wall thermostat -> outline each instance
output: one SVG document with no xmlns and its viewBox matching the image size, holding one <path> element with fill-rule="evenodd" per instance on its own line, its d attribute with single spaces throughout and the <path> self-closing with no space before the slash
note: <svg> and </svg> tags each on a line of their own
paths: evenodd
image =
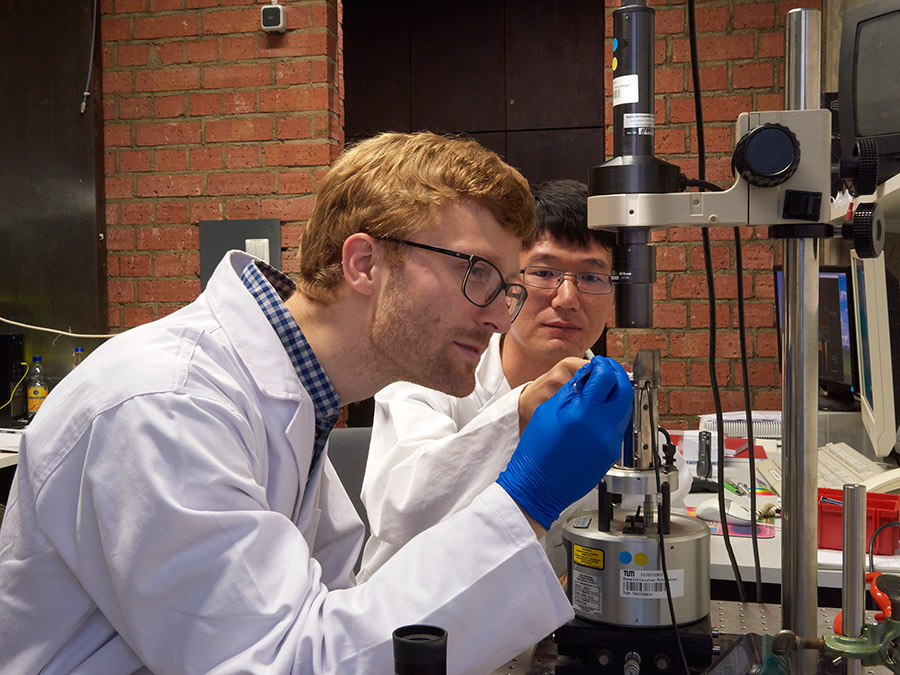
<svg viewBox="0 0 900 675">
<path fill-rule="evenodd" d="M 261 27 L 263 31 L 270 33 L 284 33 L 286 30 L 286 24 L 284 7 L 276 3 L 261 6 Z"/>
</svg>

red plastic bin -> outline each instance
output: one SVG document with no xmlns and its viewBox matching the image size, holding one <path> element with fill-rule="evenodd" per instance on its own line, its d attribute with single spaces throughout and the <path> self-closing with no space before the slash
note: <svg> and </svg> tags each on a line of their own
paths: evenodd
<svg viewBox="0 0 900 675">
<path fill-rule="evenodd" d="M 818 548 L 827 549 L 842 550 L 843 527 L 842 522 L 842 514 L 843 508 L 841 504 L 833 504 L 821 499 L 825 497 L 841 502 L 843 498 L 843 491 L 838 489 L 818 488 Z M 876 529 L 883 524 L 900 520 L 900 495 L 868 492 L 866 502 L 866 532 L 865 539 L 866 551 L 868 554 L 869 542 Z M 896 528 L 887 528 L 878 535 L 874 553 L 878 555 L 895 555 L 900 544 Z"/>
</svg>

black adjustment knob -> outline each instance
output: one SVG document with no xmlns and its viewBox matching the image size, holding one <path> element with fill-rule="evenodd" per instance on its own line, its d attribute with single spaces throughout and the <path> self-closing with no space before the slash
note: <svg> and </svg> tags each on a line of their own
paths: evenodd
<svg viewBox="0 0 900 675">
<path fill-rule="evenodd" d="M 795 172 L 800 160 L 800 146 L 795 134 L 788 127 L 775 123 L 768 123 L 755 128 L 740 139 L 736 146 L 732 160 L 732 169 L 751 184 L 761 187 L 769 187 L 778 185 L 788 180 Z"/>
<path fill-rule="evenodd" d="M 878 186 L 878 147 L 871 138 L 860 138 L 853 149 L 853 156 L 856 162 L 856 174 L 852 179 L 853 195 L 871 195 Z"/>
<path fill-rule="evenodd" d="M 891 618 L 897 621 L 900 616 L 900 576 L 892 574 L 882 573 L 875 579 L 874 583 L 877 589 L 887 595 L 891 603 Z"/>
<path fill-rule="evenodd" d="M 877 202 L 857 204 L 851 221 L 845 223 L 842 227 L 841 235 L 845 239 L 852 240 L 853 247 L 858 257 L 863 258 L 875 258 L 880 255 L 884 247 L 886 233 L 883 210 Z"/>
</svg>

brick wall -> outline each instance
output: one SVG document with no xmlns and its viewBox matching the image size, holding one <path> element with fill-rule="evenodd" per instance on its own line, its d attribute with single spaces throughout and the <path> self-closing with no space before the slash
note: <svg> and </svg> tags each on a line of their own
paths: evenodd
<svg viewBox="0 0 900 675">
<path fill-rule="evenodd" d="M 311 210 L 318 178 L 337 154 L 343 140 L 343 97 L 340 55 L 339 0 L 283 0 L 290 30 L 282 36 L 269 36 L 258 30 L 260 2 L 252 0 L 101 0 L 110 328 L 117 331 L 166 315 L 195 298 L 199 291 L 198 220 L 226 218 L 281 218 L 284 268 L 291 272 L 300 229 Z M 784 15 L 797 6 L 821 8 L 821 0 L 699 0 L 697 8 L 708 178 L 728 187 L 734 122 L 739 112 L 783 107 Z M 654 233 L 659 265 L 653 330 L 610 331 L 609 353 L 628 362 L 640 348 L 659 348 L 663 355 L 661 414 L 671 428 L 695 427 L 697 413 L 713 411 L 708 370 L 708 309 L 700 229 L 678 228 Z M 650 0 L 656 12 L 656 153 L 681 167 L 688 176 L 698 176 L 685 0 Z M 780 246 L 766 238 L 766 228 L 741 228 L 753 406 L 760 409 L 780 409 L 781 396 L 774 317 L 772 265 L 780 260 Z M 725 410 L 742 408 L 732 228 L 711 230 L 717 296 L 718 376 Z M 609 14 L 621 2 L 606 0 Z M 607 42 L 611 43 L 612 20 L 609 16 Z"/>
<path fill-rule="evenodd" d="M 695 3 L 705 137 L 707 179 L 727 188 L 733 183 L 730 167 L 736 117 L 743 111 L 783 109 L 784 24 L 786 11 L 798 7 L 822 8 L 821 0 L 701 0 Z M 662 357 L 661 415 L 669 428 L 696 428 L 698 414 L 714 412 L 709 373 L 709 314 L 704 256 L 700 228 L 676 228 L 653 232 L 657 250 L 657 282 L 654 289 L 654 329 L 610 330 L 608 353 L 629 362 L 639 349 L 660 349 Z M 690 67 L 687 6 L 684 0 L 650 0 L 656 11 L 656 154 L 675 164 L 689 177 L 698 177 L 697 141 Z M 767 238 L 767 228 L 740 227 L 744 271 L 743 275 L 749 378 L 754 409 L 781 409 L 781 388 L 775 323 L 773 265 L 781 263 L 781 245 Z M 744 408 L 738 331 L 737 290 L 733 228 L 710 229 L 716 297 L 717 357 L 716 373 L 724 410 L 740 410 Z M 617 0 L 607 0 L 607 44 L 611 53 L 612 10 L 622 4 Z M 607 100 L 606 119 L 612 121 L 611 101 Z M 612 154 L 611 134 L 607 135 L 607 156 Z M 611 73 L 607 73 L 607 92 L 611 91 Z"/>
<path fill-rule="evenodd" d="M 292 270 L 300 228 L 311 211 L 317 182 L 343 143 L 339 16 L 338 0 L 282 0 L 289 30 L 283 35 L 268 35 L 259 29 L 261 3 L 253 0 L 101 0 L 101 12 L 108 275 L 110 329 L 121 330 L 164 316 L 194 299 L 199 293 L 199 221 L 209 219 L 278 218 L 283 222 L 284 269 Z"/>
</svg>

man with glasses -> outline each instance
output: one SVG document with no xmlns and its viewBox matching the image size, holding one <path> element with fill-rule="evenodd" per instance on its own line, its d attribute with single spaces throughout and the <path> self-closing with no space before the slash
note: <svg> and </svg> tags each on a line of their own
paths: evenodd
<svg viewBox="0 0 900 675">
<path fill-rule="evenodd" d="M 594 359 L 534 415 L 507 467 L 451 521 L 427 530 L 364 584 L 355 585 L 352 570 L 362 543 L 363 526 L 328 457 L 327 437 L 344 404 L 370 396 L 391 382 L 406 380 L 461 396 L 471 393 L 479 360 L 494 333 L 507 331 L 526 291 L 518 283 L 519 242 L 534 226 L 533 200 L 523 176 L 476 143 L 426 134 L 383 134 L 346 151 L 319 183 L 315 209 L 302 234 L 297 282 L 243 252 L 233 251 L 221 262 L 198 300 L 158 321 L 128 331 L 101 346 L 53 390 L 24 435 L 10 501 L 0 532 L 0 658 L 3 673 L 393 673 L 392 630 L 403 625 L 431 623 L 448 630 L 448 672 L 488 672 L 574 616 L 538 541 L 561 510 L 591 489 L 614 461 L 616 440 L 629 419 L 633 395 L 623 370 L 605 359 Z"/>
<path fill-rule="evenodd" d="M 532 188 L 537 212 L 537 227 L 521 245 L 519 281 L 527 288 L 527 299 L 507 334 L 494 336 L 477 369 L 475 391 L 461 398 L 406 382 L 391 385 L 375 395 L 376 408 L 362 496 L 372 532 L 364 550 L 360 578 L 367 579 L 415 535 L 468 505 L 504 469 L 535 409 L 555 393 L 591 355 L 590 349 L 604 331 L 614 302 L 610 277 L 615 234 L 587 229 L 587 187 L 571 179 L 542 183 Z M 558 574 L 565 572 L 560 519 L 544 539 L 544 545 Z M 590 497 L 569 509 L 596 508 L 596 497 Z"/>
</svg>

